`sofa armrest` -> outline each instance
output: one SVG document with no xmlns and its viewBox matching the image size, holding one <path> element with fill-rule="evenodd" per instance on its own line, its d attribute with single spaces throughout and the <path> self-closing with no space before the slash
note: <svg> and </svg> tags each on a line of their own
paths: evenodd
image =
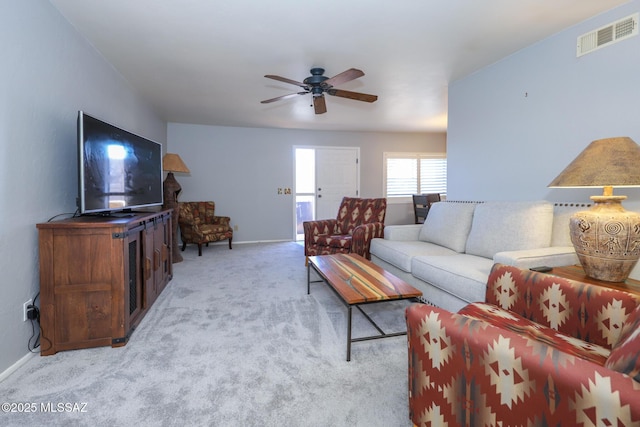
<svg viewBox="0 0 640 427">
<path fill-rule="evenodd" d="M 524 250 L 497 252 L 492 259 L 496 263 L 514 266 L 525 269 L 543 266 L 553 267 L 578 264 L 579 260 L 572 245 L 568 247 L 550 247 Z"/>
<path fill-rule="evenodd" d="M 411 224 L 409 225 L 389 225 L 384 227 L 384 239 L 388 240 L 405 241 L 415 241 L 419 240 L 419 235 L 422 228 L 424 224 Z"/>
<path fill-rule="evenodd" d="M 640 385 L 628 376 L 583 359 L 565 354 L 548 346 L 543 342 L 487 323 L 483 321 L 426 305 L 413 304 L 406 311 L 408 337 L 409 401 L 411 421 L 417 425 L 506 425 L 593 425 L 610 421 L 616 425 L 635 425 L 640 422 Z"/>
<path fill-rule="evenodd" d="M 622 328 L 627 319 L 640 303 L 640 296 L 626 291 L 576 281 L 545 273 L 541 273 L 496 263 L 492 268 L 487 283 L 485 301 L 510 311 L 539 324 L 552 328 L 565 335 L 573 337 L 610 349 L 619 341 Z"/>
<path fill-rule="evenodd" d="M 371 259 L 370 252 L 370 246 L 372 238 L 382 238 L 384 235 L 385 225 L 381 222 L 363 224 L 357 227 L 353 230 L 351 246 L 351 252 L 361 255 L 367 259 Z"/>
</svg>

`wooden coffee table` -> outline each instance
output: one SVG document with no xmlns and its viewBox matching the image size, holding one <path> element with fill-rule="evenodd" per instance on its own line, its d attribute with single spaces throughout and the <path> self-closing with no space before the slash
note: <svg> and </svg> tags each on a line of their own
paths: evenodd
<svg viewBox="0 0 640 427">
<path fill-rule="evenodd" d="M 307 269 L 307 293 L 310 294 L 310 284 L 324 281 L 339 297 L 348 308 L 347 345 L 347 361 L 350 361 L 352 343 L 361 341 L 406 335 L 406 331 L 391 333 L 386 333 L 362 310 L 361 305 L 397 300 L 411 299 L 421 296 L 422 292 L 359 255 L 355 254 L 335 254 L 331 255 L 310 256 Z M 355 306 L 377 330 L 381 334 L 371 336 L 355 338 L 351 338 L 352 322 L 352 310 Z M 317 272 L 323 280 L 311 281 L 311 269 Z"/>
</svg>

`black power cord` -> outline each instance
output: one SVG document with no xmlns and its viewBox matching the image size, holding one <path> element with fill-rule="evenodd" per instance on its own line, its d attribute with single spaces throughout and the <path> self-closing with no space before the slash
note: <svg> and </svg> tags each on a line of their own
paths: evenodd
<svg viewBox="0 0 640 427">
<path fill-rule="evenodd" d="M 32 331 L 32 335 L 28 341 L 28 348 L 29 352 L 34 353 L 37 351 L 33 351 L 39 347 L 40 347 L 40 338 L 43 334 L 42 333 L 42 329 L 40 323 L 40 310 L 35 304 L 39 296 L 39 291 L 34 299 L 34 303 L 27 306 L 27 318 L 31 321 Z M 43 337 L 49 344 L 49 349 L 52 343 L 47 339 Z M 38 327 L 36 328 L 36 322 Z"/>
<path fill-rule="evenodd" d="M 28 350 L 33 353 L 40 345 L 40 329 L 38 326 L 37 332 L 36 329 L 35 324 L 37 321 L 39 327 L 40 313 L 39 310 L 35 305 L 29 305 L 27 308 L 27 318 L 31 321 L 32 331 L 32 335 L 29 339 L 28 344 Z"/>
</svg>

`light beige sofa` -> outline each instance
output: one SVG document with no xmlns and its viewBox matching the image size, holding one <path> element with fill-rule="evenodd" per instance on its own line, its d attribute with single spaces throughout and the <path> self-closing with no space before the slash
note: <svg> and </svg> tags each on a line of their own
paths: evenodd
<svg viewBox="0 0 640 427">
<path fill-rule="evenodd" d="M 494 263 L 516 266 L 525 269 L 542 266 L 557 266 L 575 264 L 579 262 L 572 245 L 569 234 L 569 216 L 576 211 L 585 209 L 587 205 L 569 204 L 555 204 L 545 201 L 506 201 L 468 202 L 444 201 L 433 204 L 424 224 L 385 226 L 383 238 L 372 239 L 370 250 L 373 262 L 421 290 L 425 301 L 453 312 L 472 302 L 484 301 L 487 278 Z"/>
</svg>

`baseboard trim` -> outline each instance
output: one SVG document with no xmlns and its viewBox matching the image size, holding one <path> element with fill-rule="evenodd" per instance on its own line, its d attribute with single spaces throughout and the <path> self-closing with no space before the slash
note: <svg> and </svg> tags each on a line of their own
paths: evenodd
<svg viewBox="0 0 640 427">
<path fill-rule="evenodd" d="M 264 243 L 272 243 L 291 242 L 296 242 L 290 239 L 285 239 L 287 240 L 266 240 L 246 241 L 238 241 L 240 242 L 233 241 L 233 244 L 245 244 Z"/>
<path fill-rule="evenodd" d="M 34 353 L 30 352 L 24 356 L 0 374 L 0 383 L 2 382 L 22 366 L 26 364 L 29 360 L 40 353 Z"/>
</svg>

